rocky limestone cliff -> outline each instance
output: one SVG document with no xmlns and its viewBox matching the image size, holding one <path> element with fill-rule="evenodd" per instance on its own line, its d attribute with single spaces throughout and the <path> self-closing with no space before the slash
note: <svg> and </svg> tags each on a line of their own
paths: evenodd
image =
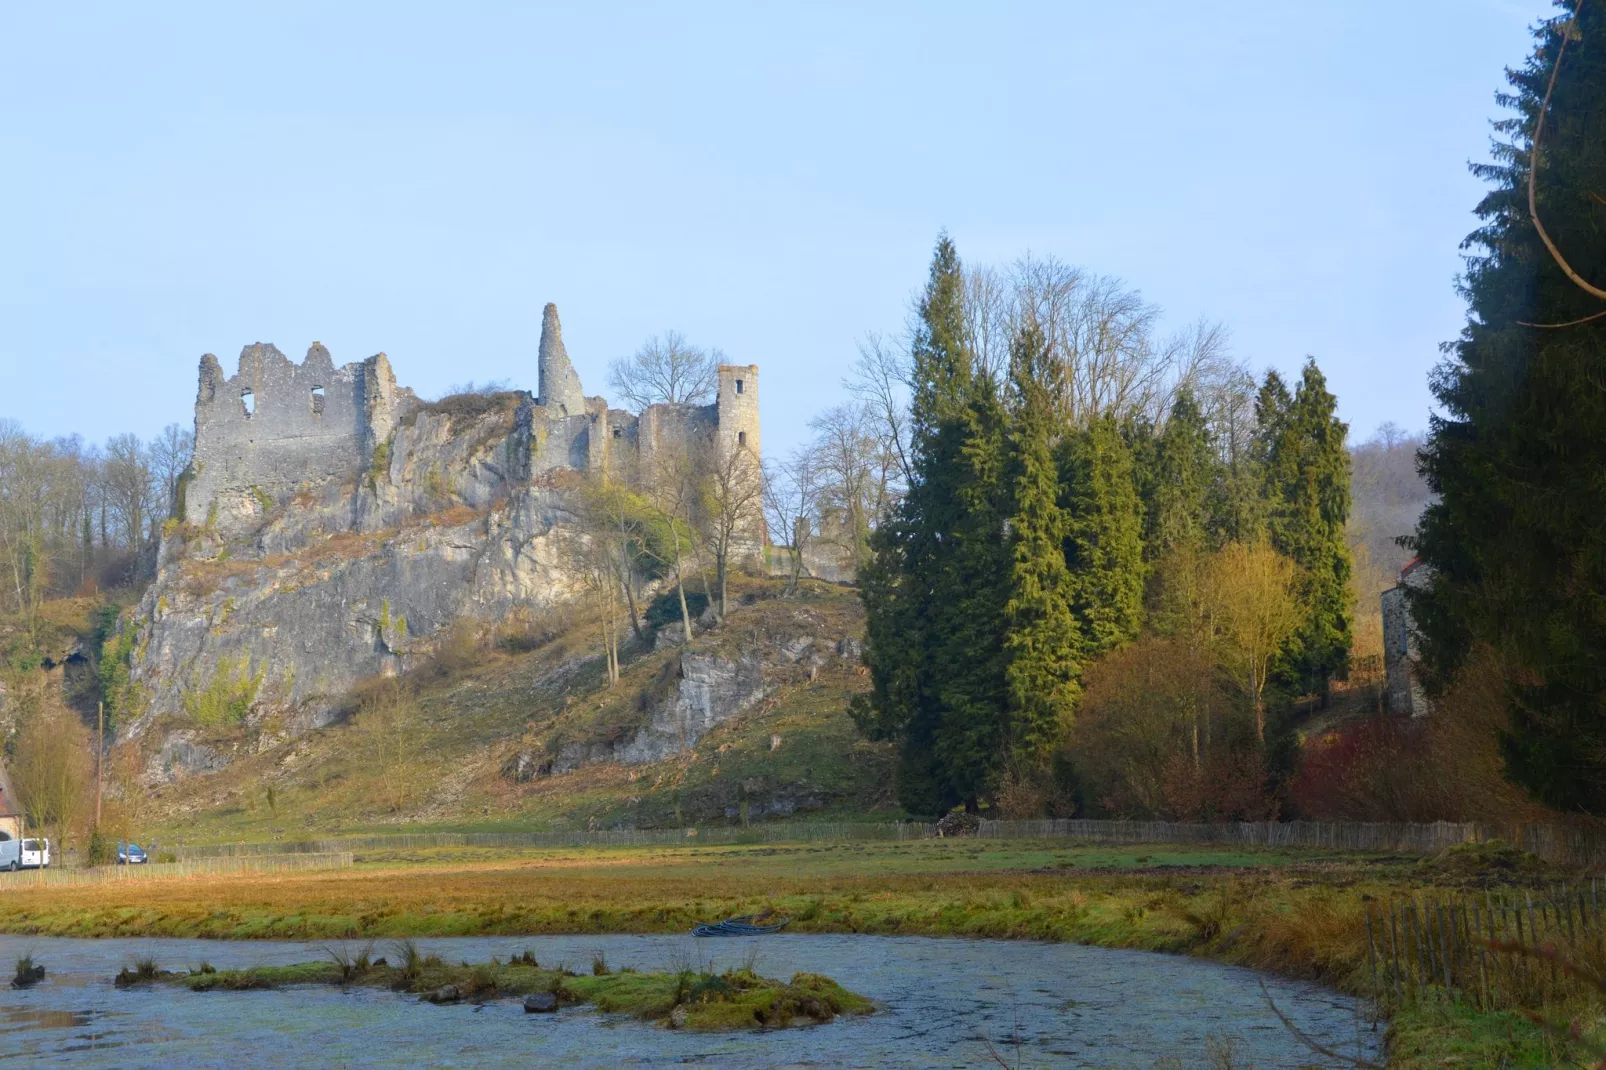
<svg viewBox="0 0 1606 1070">
<path fill-rule="evenodd" d="M 577 539 L 569 492 L 587 477 L 628 478 L 665 450 L 705 459 L 703 443 L 748 453 L 758 472 L 757 366 L 720 367 L 720 394 L 712 406 L 654 405 L 641 417 L 609 409 L 604 398 L 585 398 L 562 341 L 556 308 L 547 305 L 538 354 L 540 390 L 458 395 L 427 404 L 396 382 L 384 353 L 336 367 L 328 350 L 315 342 L 299 365 L 268 343 L 246 346 L 232 377 L 210 353 L 200 361 L 194 456 L 179 488 L 178 516 L 163 533 L 151 586 L 116 638 L 112 655 L 126 662 L 129 682 L 112 696 L 118 741 L 141 745 L 152 781 L 215 768 L 248 737 L 263 748 L 336 719 L 353 686 L 367 677 L 401 674 L 433 654 L 459 626 L 499 624 L 571 600 L 580 586 L 565 564 Z M 755 520 L 739 533 L 736 552 L 758 560 L 763 525 Z M 709 681 L 709 702 L 718 705 L 721 685 Z M 697 731 L 689 720 L 671 732 Z M 643 754 L 660 745 L 643 737 Z"/>
<path fill-rule="evenodd" d="M 180 524 L 164 538 L 157 576 L 129 625 L 139 631 L 130 668 L 136 715 L 123 726 L 122 738 L 136 740 L 164 718 L 195 722 L 203 729 L 242 719 L 259 730 L 263 745 L 329 722 L 349 688 L 365 677 L 403 672 L 434 648 L 458 618 L 489 622 L 538 610 L 572 596 L 573 582 L 562 566 L 559 529 L 567 522 L 562 472 L 528 483 L 517 478 L 519 458 L 528 455 L 527 427 L 518 420 L 519 395 L 478 398 L 450 412 L 421 409 L 402 421 L 371 469 L 354 482 L 304 489 L 283 502 L 263 495 L 246 533 L 229 537 L 214 529 Z M 164 740 L 152 762 L 153 776 L 216 768 L 212 753 L 182 727 Z"/>
</svg>

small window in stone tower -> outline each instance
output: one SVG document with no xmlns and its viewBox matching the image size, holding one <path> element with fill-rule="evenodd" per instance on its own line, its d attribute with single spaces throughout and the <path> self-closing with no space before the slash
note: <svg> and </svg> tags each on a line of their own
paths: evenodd
<svg viewBox="0 0 1606 1070">
<path fill-rule="evenodd" d="M 745 447 L 747 443 L 746 440 L 746 435 L 745 431 L 738 431 L 738 445 Z"/>
<path fill-rule="evenodd" d="M 242 408 L 247 417 L 254 415 L 255 406 L 254 393 L 250 390 L 244 390 L 241 395 Z"/>
<path fill-rule="evenodd" d="M 622 429 L 617 427 L 612 429 L 612 437 L 616 439 L 622 438 Z"/>
<path fill-rule="evenodd" d="M 318 385 L 311 388 L 311 407 L 314 415 L 320 415 L 324 412 L 325 390 L 323 386 Z"/>
<path fill-rule="evenodd" d="M 735 390 L 737 394 L 742 394 L 744 391 L 744 382 L 740 379 L 735 379 Z"/>
</svg>

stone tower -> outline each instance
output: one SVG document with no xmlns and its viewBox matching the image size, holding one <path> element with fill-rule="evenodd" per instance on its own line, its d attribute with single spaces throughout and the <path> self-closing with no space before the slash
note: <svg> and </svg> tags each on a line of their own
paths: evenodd
<svg viewBox="0 0 1606 1070">
<path fill-rule="evenodd" d="M 574 416 L 584 415 L 587 410 L 580 380 L 567 355 L 561 336 L 561 328 L 555 304 L 547 303 L 544 309 L 538 356 L 538 403 L 559 415 Z"/>
<path fill-rule="evenodd" d="M 723 451 L 728 451 L 734 448 L 747 448 L 755 458 L 761 458 L 758 400 L 758 366 L 719 365 L 718 370 L 717 431 Z"/>
</svg>

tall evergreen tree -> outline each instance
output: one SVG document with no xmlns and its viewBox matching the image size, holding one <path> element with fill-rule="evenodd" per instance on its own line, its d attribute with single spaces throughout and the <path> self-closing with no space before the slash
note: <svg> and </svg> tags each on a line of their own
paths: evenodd
<svg viewBox="0 0 1606 1070">
<path fill-rule="evenodd" d="M 1280 674 L 1286 686 L 1325 694 L 1325 683 L 1346 664 L 1349 645 L 1349 580 L 1352 566 L 1345 534 L 1350 505 L 1349 457 L 1345 445 L 1347 426 L 1336 418 L 1336 399 L 1326 388 L 1325 380 L 1313 360 L 1308 360 L 1291 401 L 1275 373 L 1269 373 L 1261 394 L 1264 473 L 1268 510 L 1267 529 L 1273 547 L 1294 561 L 1300 572 L 1300 599 L 1306 615 L 1280 662 Z"/>
<path fill-rule="evenodd" d="M 911 354 L 911 480 L 896 515 L 880 526 L 872 543 L 874 557 L 860 583 L 867 612 L 867 660 L 873 680 L 869 701 L 855 707 L 855 718 L 869 735 L 902 741 L 897 784 L 902 804 L 917 812 L 938 812 L 960 801 L 974 806 L 1000 742 L 1004 704 L 1002 618 L 1008 559 L 1003 532 L 1003 416 L 999 385 L 980 370 L 964 338 L 962 266 L 952 243 L 945 234 L 939 240 L 926 289 L 919 303 Z"/>
<path fill-rule="evenodd" d="M 1069 521 L 1064 551 L 1071 577 L 1072 605 L 1083 640 L 1082 657 L 1085 662 L 1134 638 L 1140 628 L 1144 582 L 1141 505 L 1137 493 L 1131 452 L 1113 417 L 1106 414 L 1067 438 L 1058 452 L 1061 477 L 1061 504 Z"/>
<path fill-rule="evenodd" d="M 1070 721 L 1078 691 L 1080 631 L 1071 607 L 1071 581 L 1063 550 L 1069 522 L 1059 503 L 1059 477 L 1053 454 L 1058 424 L 1054 409 L 1061 363 L 1052 359 L 1039 330 L 1034 326 L 1023 329 L 1013 341 L 1010 370 L 1011 416 L 1008 437 L 1008 475 L 1011 491 L 1009 597 L 1005 606 L 1007 715 L 1005 744 L 1021 764 L 1031 764 Z"/>
<path fill-rule="evenodd" d="M 1206 545 L 1210 527 L 1210 497 L 1216 480 L 1218 464 L 1205 418 L 1191 391 L 1182 390 L 1175 401 L 1166 424 L 1154 444 L 1152 473 L 1141 481 L 1147 485 L 1144 520 L 1144 557 L 1152 562 L 1185 545 L 1201 548 Z"/>
<path fill-rule="evenodd" d="M 1606 367 L 1606 201 L 1606 5 L 1586 4 L 1570 26 L 1571 4 L 1562 4 L 1563 16 L 1537 28 L 1538 50 L 1524 67 L 1506 74 L 1514 91 L 1496 98 L 1517 114 L 1498 125 L 1508 139 L 1496 147 L 1496 162 L 1474 169 L 1494 186 L 1476 209 L 1482 223 L 1466 242 L 1483 253 L 1469 260 L 1464 282 L 1469 321 L 1431 381 L 1444 415 L 1433 419 L 1421 469 L 1438 498 L 1420 521 L 1416 548 L 1432 571 L 1429 587 L 1412 599 L 1432 682 L 1443 685 L 1480 646 L 1491 650 L 1506 677 L 1510 723 L 1502 741 L 1508 776 L 1550 806 L 1606 813 L 1606 488 L 1606 396 L 1601 369 Z M 1530 205 L 1553 245 L 1536 229 Z"/>
<path fill-rule="evenodd" d="M 928 613 L 931 642 L 928 670 L 938 698 L 937 757 L 950 791 L 972 811 L 993 784 L 1004 753 L 1006 708 L 1005 603 L 1008 595 L 1011 554 L 1006 534 L 1008 489 L 1005 477 L 1004 412 L 999 384 L 986 372 L 977 372 L 957 416 L 963 438 L 954 493 L 959 512 L 943 543 Z"/>
</svg>

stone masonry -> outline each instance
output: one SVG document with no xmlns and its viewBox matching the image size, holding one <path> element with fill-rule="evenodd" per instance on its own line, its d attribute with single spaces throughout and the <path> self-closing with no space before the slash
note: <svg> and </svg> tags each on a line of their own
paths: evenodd
<svg viewBox="0 0 1606 1070">
<path fill-rule="evenodd" d="M 1418 666 L 1420 655 L 1406 590 L 1422 587 L 1428 579 L 1428 569 L 1414 559 L 1401 570 L 1398 584 L 1381 594 L 1381 605 L 1386 682 L 1385 705 L 1390 712 L 1412 717 L 1421 716 L 1430 712 L 1429 704 L 1420 682 Z"/>
<path fill-rule="evenodd" d="M 195 453 L 184 496 L 182 520 L 232 537 L 253 529 L 290 498 L 330 487 L 353 486 L 385 456 L 396 429 L 421 404 L 411 390 L 397 386 L 385 353 L 336 368 L 327 349 L 315 342 L 300 365 L 294 364 L 271 344 L 256 343 L 242 350 L 236 375 L 226 379 L 215 355 L 201 357 L 196 413 Z M 710 437 L 721 452 L 749 450 L 756 463 L 761 456 L 757 365 L 718 367 L 718 398 L 711 405 L 657 404 L 638 415 L 609 408 L 603 397 L 586 398 L 563 342 L 557 308 L 545 305 L 538 352 L 538 390 L 521 405 L 517 416 L 519 441 L 528 441 L 528 455 L 511 458 L 509 475 L 522 482 L 565 467 L 583 472 L 604 470 L 619 476 L 648 475 L 665 456 L 683 456 L 698 435 Z"/>
</svg>

